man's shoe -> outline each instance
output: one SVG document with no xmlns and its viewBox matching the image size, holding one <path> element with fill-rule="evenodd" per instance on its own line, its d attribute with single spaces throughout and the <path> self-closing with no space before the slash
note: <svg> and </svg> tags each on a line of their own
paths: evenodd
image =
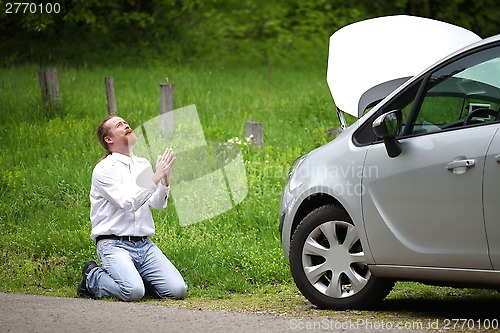
<svg viewBox="0 0 500 333">
<path fill-rule="evenodd" d="M 94 298 L 94 296 L 92 292 L 87 288 L 87 277 L 91 270 L 97 266 L 96 262 L 92 261 L 87 261 L 84 265 L 82 269 L 82 279 L 78 286 L 77 291 L 78 296 L 86 298 Z"/>
</svg>

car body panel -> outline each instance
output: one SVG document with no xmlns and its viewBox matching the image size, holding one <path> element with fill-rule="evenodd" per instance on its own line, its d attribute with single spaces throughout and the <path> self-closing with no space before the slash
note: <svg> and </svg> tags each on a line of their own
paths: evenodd
<svg viewBox="0 0 500 333">
<path fill-rule="evenodd" d="M 359 103 L 363 94 L 372 88 L 394 80 L 411 77 L 418 74 L 437 61 L 455 51 L 482 39 L 469 30 L 447 23 L 425 18 L 402 15 L 397 15 L 370 19 L 345 26 L 334 33 L 330 39 L 327 75 L 327 81 L 337 108 L 358 118 L 362 116 L 364 109 Z M 385 95 L 395 89 L 391 86 Z M 374 101 L 382 99 L 378 96 Z M 403 56 L 406 61 L 400 61 Z"/>
<path fill-rule="evenodd" d="M 363 180 L 363 214 L 372 254 L 376 263 L 400 265 L 485 269 L 491 269 L 483 220 L 482 195 L 483 166 L 488 146 L 499 125 L 493 124 L 487 126 L 450 131 L 401 140 L 404 152 L 396 158 L 389 158 L 383 143 L 369 146 L 365 164 L 376 168 L 376 174 L 366 175 Z M 461 156 L 475 161 L 474 167 L 452 170 L 448 170 L 446 165 Z"/>
<path fill-rule="evenodd" d="M 361 196 L 354 195 L 355 191 L 360 191 L 362 168 L 367 147 L 357 147 L 352 143 L 351 136 L 356 128 L 352 126 L 343 132 L 332 142 L 310 152 L 304 160 L 293 173 L 286 186 L 282 198 L 280 212 L 283 219 L 282 232 L 282 246 L 285 257 L 289 257 L 290 242 L 293 232 L 294 218 L 301 206 L 308 200 L 318 194 L 330 196 L 333 200 L 337 200 L 348 212 L 352 219 L 357 223 L 362 224 Z M 368 247 L 364 231 L 362 230 L 361 242 Z M 352 193 L 352 195 L 345 194 Z"/>
<path fill-rule="evenodd" d="M 372 265 L 369 269 L 373 274 L 380 277 L 384 277 L 401 280 L 408 280 L 431 283 L 438 285 L 447 285 L 459 287 L 480 287 L 484 288 L 499 289 L 500 271 L 471 269 L 429 267 L 385 265 Z"/>
<path fill-rule="evenodd" d="M 490 257 L 494 270 L 500 270 L 500 193 L 500 131 L 497 131 L 492 141 L 487 154 L 484 169 L 484 215 L 485 227 L 487 232 Z"/>
</svg>

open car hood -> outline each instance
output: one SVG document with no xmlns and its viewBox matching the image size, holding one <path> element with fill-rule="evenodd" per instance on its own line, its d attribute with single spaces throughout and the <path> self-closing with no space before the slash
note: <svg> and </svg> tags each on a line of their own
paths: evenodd
<svg viewBox="0 0 500 333">
<path fill-rule="evenodd" d="M 447 23 L 420 17 L 400 15 L 394 16 L 381 17 L 350 24 L 336 31 L 330 38 L 327 79 L 331 93 L 338 110 L 360 118 L 366 109 L 385 97 L 407 80 L 423 71 L 442 58 L 468 45 L 482 39 L 469 30 Z"/>
</svg>

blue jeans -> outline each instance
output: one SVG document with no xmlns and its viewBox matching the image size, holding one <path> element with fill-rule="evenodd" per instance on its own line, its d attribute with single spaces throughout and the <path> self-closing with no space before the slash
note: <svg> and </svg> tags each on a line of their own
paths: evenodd
<svg viewBox="0 0 500 333">
<path fill-rule="evenodd" d="M 147 239 L 138 242 L 108 239 L 104 239 L 97 242 L 97 253 L 101 266 L 93 269 L 87 277 L 87 288 L 97 297 L 113 296 L 125 301 L 133 301 L 141 299 L 145 294 L 145 283 L 150 286 L 154 293 L 161 298 L 183 299 L 186 294 L 188 288 L 183 278 L 177 269 L 151 240 Z"/>
</svg>

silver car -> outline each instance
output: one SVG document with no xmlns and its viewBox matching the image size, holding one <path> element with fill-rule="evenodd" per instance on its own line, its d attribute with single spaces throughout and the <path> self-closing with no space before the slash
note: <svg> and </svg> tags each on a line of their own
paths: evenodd
<svg viewBox="0 0 500 333">
<path fill-rule="evenodd" d="M 342 309 L 371 307 L 386 297 L 396 280 L 410 280 L 439 285 L 500 289 L 500 35 L 483 39 L 469 31 L 443 22 L 407 16 L 391 16 L 364 21 L 347 26 L 334 33 L 330 40 L 327 80 L 344 130 L 336 139 L 296 160 L 290 170 L 280 209 L 280 230 L 284 254 L 289 261 L 293 278 L 302 294 L 316 306 L 323 308 Z M 359 118 L 348 127 L 345 112 Z"/>
</svg>

